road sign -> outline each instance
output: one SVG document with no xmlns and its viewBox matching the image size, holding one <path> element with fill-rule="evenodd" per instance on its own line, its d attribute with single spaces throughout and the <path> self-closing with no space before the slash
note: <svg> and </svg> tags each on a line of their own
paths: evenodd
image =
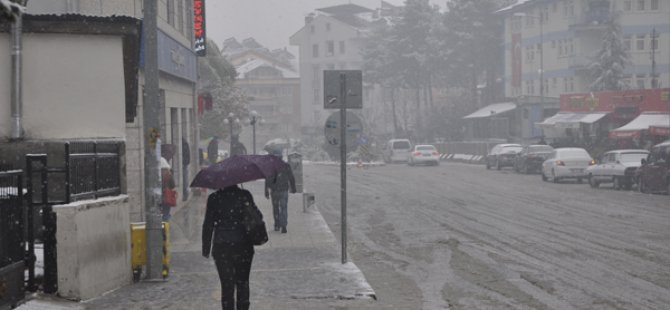
<svg viewBox="0 0 670 310">
<path fill-rule="evenodd" d="M 362 109 L 362 74 L 361 70 L 324 70 L 324 109 L 339 109 L 343 101 L 345 104 L 345 108 L 349 108 Z M 344 98 L 341 98 L 343 92 L 345 93 Z"/>
<path fill-rule="evenodd" d="M 352 149 L 358 146 L 360 139 L 357 137 L 362 133 L 363 127 L 361 119 L 357 115 L 352 112 L 346 112 L 346 140 L 345 144 L 348 149 Z M 340 145 L 341 138 L 340 137 L 340 112 L 335 112 L 329 116 L 325 124 L 325 134 L 328 145 L 336 147 Z"/>
</svg>

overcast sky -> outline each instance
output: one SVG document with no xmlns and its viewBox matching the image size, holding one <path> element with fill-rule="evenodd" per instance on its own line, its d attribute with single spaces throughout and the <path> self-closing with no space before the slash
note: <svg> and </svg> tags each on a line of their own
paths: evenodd
<svg viewBox="0 0 670 310">
<path fill-rule="evenodd" d="M 251 0 L 206 0 L 206 16 L 207 36 L 221 46 L 223 41 L 228 38 L 235 37 L 239 41 L 252 36 L 261 44 L 270 49 L 289 47 L 294 54 L 296 49 L 289 46 L 289 37 L 299 30 L 304 24 L 304 17 L 316 9 L 336 5 L 351 3 L 374 9 L 381 6 L 381 0 Z M 396 5 L 402 5 L 405 0 L 385 0 L 389 3 Z M 434 1 L 430 2 L 442 5 L 446 0 Z"/>
</svg>

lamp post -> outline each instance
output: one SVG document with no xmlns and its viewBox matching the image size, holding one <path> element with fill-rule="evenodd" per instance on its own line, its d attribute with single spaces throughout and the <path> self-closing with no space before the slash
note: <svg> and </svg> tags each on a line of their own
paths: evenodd
<svg viewBox="0 0 670 310">
<path fill-rule="evenodd" d="M 234 116 L 236 115 L 232 112 L 230 112 L 226 118 L 223 120 L 224 124 L 229 124 L 230 128 L 229 127 L 230 138 L 229 157 L 232 156 L 233 146 L 234 129 L 234 125 L 235 123 L 239 123 L 239 119 Z"/>
<path fill-rule="evenodd" d="M 253 109 L 250 113 L 250 118 L 249 122 L 252 127 L 252 137 L 253 153 L 255 156 L 256 152 L 256 126 L 257 122 L 263 123 L 262 122 L 263 120 L 261 116 L 254 110 Z"/>
<path fill-rule="evenodd" d="M 530 15 L 522 12 L 518 12 L 513 14 L 513 16 L 518 17 L 525 17 L 537 19 L 539 23 L 540 45 L 540 67 L 539 71 L 540 83 L 540 104 L 543 110 L 544 108 L 544 92 L 545 86 L 544 79 L 543 56 L 543 49 L 544 51 L 543 43 L 544 45 L 543 37 L 543 33 L 544 13 L 541 12 L 542 15 L 538 16 Z"/>
</svg>

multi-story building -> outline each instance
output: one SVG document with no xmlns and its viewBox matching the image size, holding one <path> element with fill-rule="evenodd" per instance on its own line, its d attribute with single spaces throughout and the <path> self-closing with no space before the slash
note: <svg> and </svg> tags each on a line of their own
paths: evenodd
<svg viewBox="0 0 670 310">
<path fill-rule="evenodd" d="M 323 127 L 328 113 L 323 107 L 323 70 L 360 70 L 362 66 L 362 58 L 360 51 L 364 42 L 365 32 L 376 11 L 352 4 L 346 4 L 318 9 L 306 17 L 304 26 L 290 38 L 290 44 L 299 47 L 300 60 L 299 60 L 301 88 L 301 117 L 303 133 L 309 134 Z M 363 101 L 365 106 L 367 92 L 364 91 Z"/>
<path fill-rule="evenodd" d="M 188 198 L 188 176 L 194 176 L 198 167 L 194 159 L 188 167 L 182 167 L 182 139 L 189 143 L 191 159 L 197 158 L 195 148 L 198 134 L 194 110 L 196 106 L 197 58 L 194 51 L 193 0 L 167 0 L 158 2 L 158 56 L 161 115 L 161 143 L 175 146 L 170 162 L 182 198 Z M 142 123 L 143 96 L 140 90 L 136 114 L 126 120 L 126 168 L 131 221 L 144 221 L 144 186 L 143 182 L 144 144 L 144 129 Z M 142 19 L 143 13 L 143 0 L 34 0 L 28 2 L 27 12 L 31 14 L 76 14 L 92 16 L 129 16 Z M 143 89 L 144 81 L 143 70 L 139 70 L 138 89 Z M 79 70 L 87 70 L 84 66 Z"/>
<path fill-rule="evenodd" d="M 670 2 L 658 0 L 524 0 L 498 11 L 504 19 L 504 93 L 507 98 L 518 98 L 525 103 L 519 106 L 523 111 L 518 114 L 529 115 L 521 131 L 528 137 L 542 133 L 535 124 L 557 111 L 557 98 L 562 94 L 590 91 L 593 77 L 588 69 L 601 45 L 607 22 L 613 14 L 617 14 L 622 31 L 622 40 L 630 55 L 630 62 L 624 69 L 625 81 L 629 89 L 637 89 L 667 87 L 670 82 Z"/>
<path fill-rule="evenodd" d="M 255 148 L 258 153 L 267 141 L 277 138 L 300 138 L 300 83 L 295 56 L 284 49 L 269 50 L 258 43 L 252 38 L 248 38 L 240 42 L 233 38 L 229 38 L 223 43 L 222 52 L 235 67 L 238 74 L 235 84 L 250 98 L 249 111 L 256 111 L 262 122 L 257 122 L 255 136 L 253 130 L 243 130 L 239 139 L 248 146 L 247 150 L 250 154 L 254 147 L 252 143 L 256 143 Z"/>
</svg>

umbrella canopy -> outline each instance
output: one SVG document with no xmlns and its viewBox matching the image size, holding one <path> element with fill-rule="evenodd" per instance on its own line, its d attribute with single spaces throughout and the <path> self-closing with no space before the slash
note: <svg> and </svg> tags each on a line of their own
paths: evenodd
<svg viewBox="0 0 670 310">
<path fill-rule="evenodd" d="M 201 170 L 194 178 L 189 187 L 200 187 L 214 189 L 220 189 L 225 187 L 263 178 L 269 177 L 277 173 L 280 168 L 287 164 L 279 158 L 271 155 L 236 155 L 219 162 Z"/>
</svg>

